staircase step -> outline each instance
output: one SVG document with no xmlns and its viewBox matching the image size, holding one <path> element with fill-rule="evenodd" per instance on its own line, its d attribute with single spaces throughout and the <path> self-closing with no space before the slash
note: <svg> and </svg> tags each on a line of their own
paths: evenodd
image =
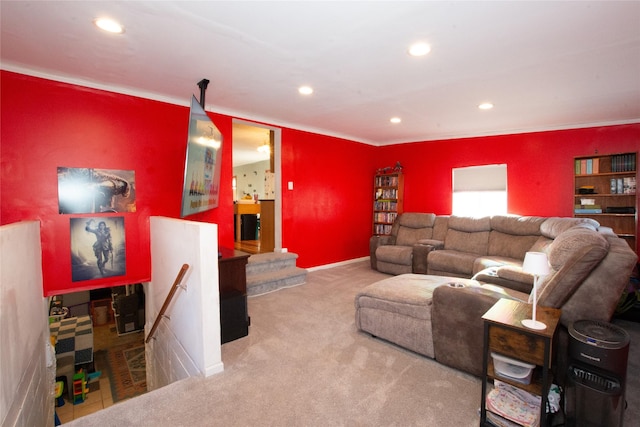
<svg viewBox="0 0 640 427">
<path fill-rule="evenodd" d="M 270 271 L 249 275 L 247 273 L 247 296 L 253 296 L 260 295 L 278 290 L 303 284 L 306 280 L 306 270 L 298 267 L 288 267 L 275 271 Z"/>
<path fill-rule="evenodd" d="M 276 271 L 296 266 L 296 260 L 299 256 L 294 253 L 282 253 L 270 252 L 272 253 L 253 254 L 248 259 L 248 263 L 246 267 L 246 272 L 248 277 L 255 274 L 259 274 L 271 271 Z"/>
</svg>

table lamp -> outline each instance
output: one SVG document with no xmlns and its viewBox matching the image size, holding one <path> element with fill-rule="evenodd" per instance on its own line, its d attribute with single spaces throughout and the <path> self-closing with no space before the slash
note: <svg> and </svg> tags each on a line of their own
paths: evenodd
<svg viewBox="0 0 640 427">
<path fill-rule="evenodd" d="M 522 268 L 524 272 L 532 274 L 534 277 L 533 294 L 533 304 L 532 319 L 528 319 L 522 320 L 523 327 L 524 326 L 531 329 L 542 330 L 546 329 L 546 324 L 536 320 L 537 297 L 538 289 L 537 291 L 538 277 L 549 274 L 549 266 L 547 257 L 545 253 L 537 252 L 527 252 L 523 264 Z"/>
</svg>

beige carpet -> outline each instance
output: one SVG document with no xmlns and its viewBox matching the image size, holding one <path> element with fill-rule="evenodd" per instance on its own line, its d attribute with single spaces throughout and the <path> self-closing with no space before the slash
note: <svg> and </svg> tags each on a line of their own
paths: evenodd
<svg viewBox="0 0 640 427">
<path fill-rule="evenodd" d="M 478 410 L 481 386 L 479 379 L 443 366 L 434 361 L 357 332 L 354 323 L 354 297 L 360 288 L 388 276 L 370 270 L 368 261 L 308 273 L 307 284 L 248 299 L 251 323 L 249 336 L 223 345 L 224 372 L 206 379 L 193 378 L 175 383 L 67 424 L 85 427 L 124 426 L 436 426 L 476 427 L 479 422 Z M 631 420 L 638 416 L 639 395 L 637 379 L 627 392 L 629 404 L 625 419 Z M 637 363 L 632 373 L 630 364 L 630 377 L 638 378 Z"/>
</svg>

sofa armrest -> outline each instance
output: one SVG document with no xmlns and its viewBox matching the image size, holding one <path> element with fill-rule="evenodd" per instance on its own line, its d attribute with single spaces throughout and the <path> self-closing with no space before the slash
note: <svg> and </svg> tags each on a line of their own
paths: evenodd
<svg viewBox="0 0 640 427">
<path fill-rule="evenodd" d="M 428 254 L 437 248 L 431 245 L 419 244 L 413 245 L 412 270 L 413 274 L 427 274 Z"/>
<path fill-rule="evenodd" d="M 508 266 L 503 266 L 499 267 L 489 267 L 477 273 L 471 278 L 480 282 L 493 284 L 520 292 L 526 293 L 530 293 L 533 287 L 533 275 L 523 272 L 520 267 Z"/>
<path fill-rule="evenodd" d="M 371 237 L 369 242 L 370 258 L 371 269 L 377 270 L 377 264 L 376 251 L 378 247 L 385 245 L 391 245 L 395 243 L 395 237 L 388 235 L 380 236 L 376 235 Z"/>
<path fill-rule="evenodd" d="M 412 272 L 416 274 L 428 274 L 428 259 L 427 261 L 428 255 L 431 251 L 444 248 L 444 242 L 432 239 L 420 239 L 413 247 Z"/>
<path fill-rule="evenodd" d="M 463 287 L 459 288 L 443 285 L 435 289 L 433 294 L 432 319 L 432 332 L 435 357 L 437 361 L 443 364 L 469 373 L 478 377 L 482 376 L 483 348 L 483 341 L 484 333 L 482 316 L 501 298 L 509 298 L 506 294 L 479 286 L 475 287 Z"/>
<path fill-rule="evenodd" d="M 422 239 L 417 241 L 417 244 L 424 245 L 432 246 L 433 249 L 444 249 L 444 241 L 433 239 Z"/>
</svg>

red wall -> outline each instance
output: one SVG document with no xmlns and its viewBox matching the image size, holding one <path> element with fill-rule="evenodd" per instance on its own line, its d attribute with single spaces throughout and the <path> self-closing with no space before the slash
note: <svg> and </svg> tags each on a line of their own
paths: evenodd
<svg viewBox="0 0 640 427">
<path fill-rule="evenodd" d="M 438 214 L 450 214 L 452 202 L 452 168 L 491 164 L 507 164 L 508 178 L 508 211 L 514 214 L 548 216 L 572 216 L 574 199 L 573 158 L 597 153 L 610 154 L 640 150 L 640 124 L 626 125 L 484 137 L 411 143 L 380 147 L 377 157 L 398 159 L 404 167 L 405 178 L 404 211 L 434 212 Z"/>
<path fill-rule="evenodd" d="M 372 219 L 373 177 L 376 167 L 374 161 L 375 147 L 297 130 L 283 129 L 282 136 L 283 216 L 283 247 L 300 255 L 298 264 L 303 267 L 317 266 L 360 257 L 368 256 L 368 240 L 371 235 Z M 287 190 L 287 181 L 294 182 L 294 190 Z"/>
<path fill-rule="evenodd" d="M 1 71 L 1 125 L 0 225 L 26 220 L 41 220 L 42 228 L 44 294 L 48 295 L 150 280 L 149 215 L 179 218 L 189 108 L 62 83 Z M 451 208 L 451 167 L 503 163 L 508 165 L 509 211 L 523 215 L 572 216 L 573 157 L 599 153 L 638 151 L 640 144 L 640 124 L 572 130 L 403 144 L 384 147 L 375 147 L 346 140 L 282 127 L 283 246 L 299 255 L 298 265 L 306 268 L 368 256 L 368 240 L 371 233 L 371 204 L 375 169 L 401 162 L 405 173 L 405 211 L 421 211 L 448 214 Z M 73 215 L 59 215 L 57 209 L 57 166 L 136 170 L 137 213 L 115 214 L 125 216 L 127 252 L 127 276 L 83 282 L 71 282 L 69 219 Z M 232 118 L 221 114 L 208 113 L 223 135 L 223 167 L 219 208 L 186 218 L 191 220 L 218 223 L 220 245 L 233 245 L 233 210 L 231 184 Z M 295 183 L 292 191 L 287 190 L 288 181 Z"/>
<path fill-rule="evenodd" d="M 189 108 L 1 71 L 1 126 L 0 225 L 26 220 L 40 220 L 42 229 L 44 294 L 49 295 L 150 280 L 149 216 L 179 217 L 188 123 Z M 373 147 L 345 140 L 283 129 L 283 183 L 294 180 L 296 189 L 283 193 L 283 206 L 286 211 L 283 227 L 283 246 L 299 254 L 298 265 L 308 267 L 366 256 L 370 227 L 369 195 L 373 170 Z M 126 276 L 79 282 L 71 282 L 69 219 L 83 215 L 58 215 L 57 186 L 57 170 L 58 166 L 129 170 L 136 172 L 137 213 L 113 214 L 125 217 L 127 265 Z M 232 161 L 232 117 L 208 112 L 223 136 L 223 166 L 219 208 L 191 216 L 185 219 L 219 224 L 219 244 L 233 246 Z M 342 236 L 349 236 L 349 242 L 344 245 Z M 327 236 L 335 236 L 338 241 L 329 240 Z"/>
</svg>

